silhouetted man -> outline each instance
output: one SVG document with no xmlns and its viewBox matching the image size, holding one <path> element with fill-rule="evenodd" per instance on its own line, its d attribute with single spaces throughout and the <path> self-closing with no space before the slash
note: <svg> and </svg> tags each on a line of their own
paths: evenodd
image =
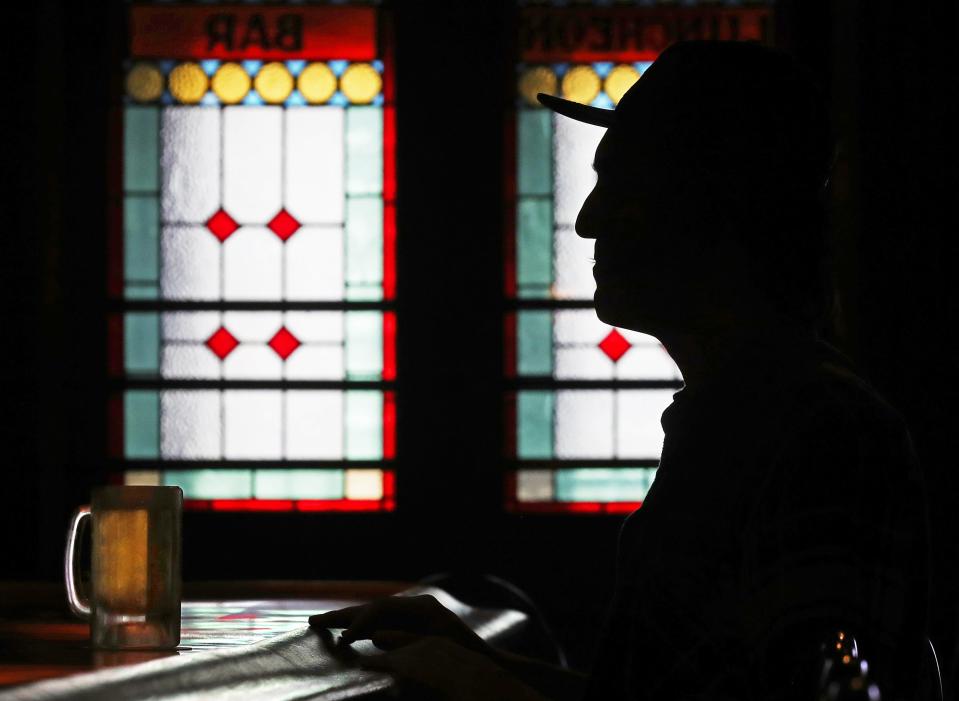
<svg viewBox="0 0 959 701">
<path fill-rule="evenodd" d="M 915 682 L 927 616 L 927 536 L 921 479 L 904 421 L 852 370 L 847 359 L 817 336 L 832 311 L 824 223 L 824 193 L 832 154 L 826 110 L 813 84 L 790 57 L 752 43 L 684 42 L 667 49 L 611 111 L 540 95 L 542 104 L 567 117 L 608 128 L 594 156 L 598 182 L 578 214 L 577 234 L 595 240 L 596 311 L 602 322 L 657 336 L 683 372 L 685 385 L 661 418 L 666 437 L 658 474 L 642 507 L 628 518 L 621 531 L 615 592 L 599 655 L 585 691 L 589 699 L 813 699 L 820 644 L 839 628 L 856 636 L 887 698 L 907 698 Z M 372 664 L 432 687 L 452 698 L 575 698 L 583 692 L 572 674 L 491 650 L 433 602 L 420 600 L 382 604 L 319 616 L 313 624 L 350 626 L 350 638 L 368 637 L 394 651 Z"/>
</svg>

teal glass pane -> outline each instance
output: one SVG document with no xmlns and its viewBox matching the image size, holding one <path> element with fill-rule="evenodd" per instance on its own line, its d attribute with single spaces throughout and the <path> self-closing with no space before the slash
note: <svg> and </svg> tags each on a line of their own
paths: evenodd
<svg viewBox="0 0 959 701">
<path fill-rule="evenodd" d="M 346 313 L 345 344 L 347 380 L 376 380 L 381 379 L 383 351 L 382 343 L 383 337 L 382 313 L 378 311 L 357 311 Z"/>
<path fill-rule="evenodd" d="M 382 429 L 383 399 L 382 392 L 376 391 L 358 390 L 345 392 L 345 406 L 346 410 L 345 425 L 346 437 L 345 435 L 346 458 L 354 460 L 382 459 Z"/>
<path fill-rule="evenodd" d="M 517 216 L 516 229 L 517 283 L 521 297 L 547 297 L 553 277 L 552 263 L 553 259 L 553 217 L 551 200 L 544 198 L 521 198 L 517 204 Z"/>
<path fill-rule="evenodd" d="M 168 470 L 163 472 L 163 484 L 167 486 L 181 486 L 185 499 L 246 499 L 252 497 L 252 470 L 229 469 L 221 470 L 199 469 L 197 470 Z"/>
<path fill-rule="evenodd" d="M 379 282 L 372 284 L 352 284 L 347 286 L 345 295 L 347 300 L 352 301 L 377 301 L 381 300 L 383 295 L 382 286 Z"/>
<path fill-rule="evenodd" d="M 124 109 L 124 187 L 125 191 L 156 192 L 159 187 L 158 169 L 159 165 L 159 111 L 157 107 L 131 106 Z"/>
<path fill-rule="evenodd" d="M 551 391 L 532 390 L 517 392 L 517 456 L 522 459 L 548 459 L 553 457 L 553 430 L 554 396 Z"/>
<path fill-rule="evenodd" d="M 129 390 L 124 395 L 124 456 L 129 459 L 153 459 L 159 457 L 159 392 L 151 390 Z"/>
<path fill-rule="evenodd" d="M 382 153 L 382 131 L 383 119 L 381 107 L 360 106 L 346 108 L 345 138 L 346 158 L 346 195 L 379 195 L 382 191 L 383 166 Z"/>
<path fill-rule="evenodd" d="M 126 281 L 157 282 L 159 274 L 159 204 L 157 196 L 141 196 L 131 195 L 124 198 L 124 276 Z"/>
<path fill-rule="evenodd" d="M 160 339 L 160 327 L 159 314 L 152 312 L 132 312 L 124 315 L 124 362 L 126 372 L 130 374 L 157 374 L 159 367 Z"/>
<path fill-rule="evenodd" d="M 352 293 L 352 286 L 358 286 L 367 296 L 376 288 L 376 299 L 383 297 L 381 291 L 383 263 L 382 237 L 383 209 L 382 200 L 378 197 L 351 197 L 347 199 L 346 214 L 346 271 L 347 299 L 357 299 Z"/>
<path fill-rule="evenodd" d="M 655 475 L 655 468 L 621 468 L 617 469 L 595 468 L 561 469 L 556 471 L 555 479 L 556 487 L 556 500 L 561 501 L 586 501 L 599 502 L 642 501 L 646 495 Z"/>
<path fill-rule="evenodd" d="M 522 310 L 517 313 L 517 370 L 520 375 L 541 375 L 550 376 L 553 370 L 552 353 L 552 312 L 548 310 Z"/>
<path fill-rule="evenodd" d="M 296 469 L 298 470 L 253 470 L 253 492 L 255 497 L 261 499 L 342 499 L 344 495 L 344 475 L 342 470 Z"/>
<path fill-rule="evenodd" d="M 520 110 L 517 116 L 517 195 L 552 195 L 552 114 L 549 110 L 534 109 L 530 110 Z"/>
<path fill-rule="evenodd" d="M 159 296 L 159 286 L 154 283 L 126 283 L 124 290 L 124 295 L 126 299 L 134 300 L 141 299 L 157 299 Z"/>
</svg>

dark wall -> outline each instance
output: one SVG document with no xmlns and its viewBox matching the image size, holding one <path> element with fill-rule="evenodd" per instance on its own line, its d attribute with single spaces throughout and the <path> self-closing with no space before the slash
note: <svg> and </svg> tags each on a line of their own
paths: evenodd
<svg viewBox="0 0 959 701">
<path fill-rule="evenodd" d="M 515 580 L 540 600 L 579 663 L 587 661 L 609 583 L 618 519 L 503 516 L 499 508 L 501 315 L 502 128 L 511 93 L 511 15 L 509 3 L 396 3 L 396 9 L 401 249 L 399 262 L 400 364 L 400 493 L 409 495 L 393 519 L 283 518 L 268 515 L 190 517 L 186 572 L 192 577 L 356 577 L 415 578 L 436 570 L 492 571 Z M 953 282 L 956 267 L 955 172 L 956 16 L 949 3 L 782 2 L 778 19 L 783 43 L 802 58 L 830 91 L 841 148 L 835 179 L 834 229 L 844 318 L 839 342 L 909 420 L 932 494 L 936 556 L 935 625 L 941 649 L 953 649 L 958 583 L 949 565 L 957 560 L 956 470 L 956 358 L 950 329 L 959 312 Z M 102 470 L 105 447 L 105 255 L 108 110 L 124 39 L 121 3 L 58 3 L 48 0 L 13 8 L 12 58 L 23 86 L 6 131 L 7 216 L 3 334 L 9 357 L 3 374 L 5 443 L 2 577 L 57 579 L 67 516 Z"/>
<path fill-rule="evenodd" d="M 895 4 L 883 2 L 838 10 L 835 23 L 842 39 L 835 47 L 841 117 L 849 154 L 848 179 L 842 213 L 850 238 L 846 291 L 849 346 L 870 378 L 905 415 L 923 466 L 932 503 L 934 562 L 934 637 L 943 651 L 955 647 L 956 608 L 959 517 L 954 506 L 959 487 L 955 463 L 959 444 L 956 403 L 959 381 L 953 331 L 959 312 L 955 285 L 959 263 L 957 245 L 956 182 L 957 9 L 954 3 Z"/>
</svg>

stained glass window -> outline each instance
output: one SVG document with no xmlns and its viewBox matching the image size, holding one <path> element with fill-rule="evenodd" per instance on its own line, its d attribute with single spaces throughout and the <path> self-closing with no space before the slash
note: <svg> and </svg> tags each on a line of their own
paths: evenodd
<svg viewBox="0 0 959 701">
<path fill-rule="evenodd" d="M 119 477 L 128 484 L 177 484 L 183 488 L 187 507 L 218 510 L 390 510 L 394 503 L 392 462 L 395 454 L 395 331 L 394 114 L 388 26 L 377 8 L 360 6 L 155 6 L 131 8 L 131 48 L 117 121 L 116 219 L 111 246 L 110 291 L 115 310 L 110 319 L 113 455 Z"/>
<path fill-rule="evenodd" d="M 666 46 L 676 40 L 698 38 L 767 40 L 771 14 L 768 6 L 737 7 L 714 3 L 705 6 L 595 3 L 598 5 L 532 4 L 521 9 L 514 122 L 510 131 L 507 196 L 511 209 L 507 218 L 505 292 L 511 310 L 505 316 L 506 370 L 512 388 L 506 398 L 508 472 L 506 488 L 507 507 L 519 511 L 626 512 L 640 505 L 654 477 L 664 439 L 659 417 L 683 382 L 678 369 L 656 338 L 629 330 L 611 328 L 598 320 L 593 310 L 592 241 L 578 237 L 574 230 L 577 213 L 596 180 L 591 166 L 603 129 L 553 114 L 539 105 L 535 94 L 543 92 L 604 108 L 612 108 Z"/>
</svg>

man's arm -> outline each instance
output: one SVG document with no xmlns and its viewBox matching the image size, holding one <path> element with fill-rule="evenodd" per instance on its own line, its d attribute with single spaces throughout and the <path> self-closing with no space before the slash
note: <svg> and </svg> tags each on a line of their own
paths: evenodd
<svg viewBox="0 0 959 701">
<path fill-rule="evenodd" d="M 814 683 L 820 643 L 837 629 L 844 628 L 859 636 L 862 651 L 880 676 L 888 676 L 902 636 L 909 593 L 907 587 L 912 551 L 924 545 L 917 518 L 922 507 L 916 462 L 907 431 L 896 414 L 881 404 L 839 402 L 813 407 L 792 428 L 768 474 L 751 519 L 744 530 L 743 575 L 745 590 L 742 620 L 748 650 L 754 655 L 752 668 L 766 697 L 786 699 L 799 684 Z"/>
</svg>

